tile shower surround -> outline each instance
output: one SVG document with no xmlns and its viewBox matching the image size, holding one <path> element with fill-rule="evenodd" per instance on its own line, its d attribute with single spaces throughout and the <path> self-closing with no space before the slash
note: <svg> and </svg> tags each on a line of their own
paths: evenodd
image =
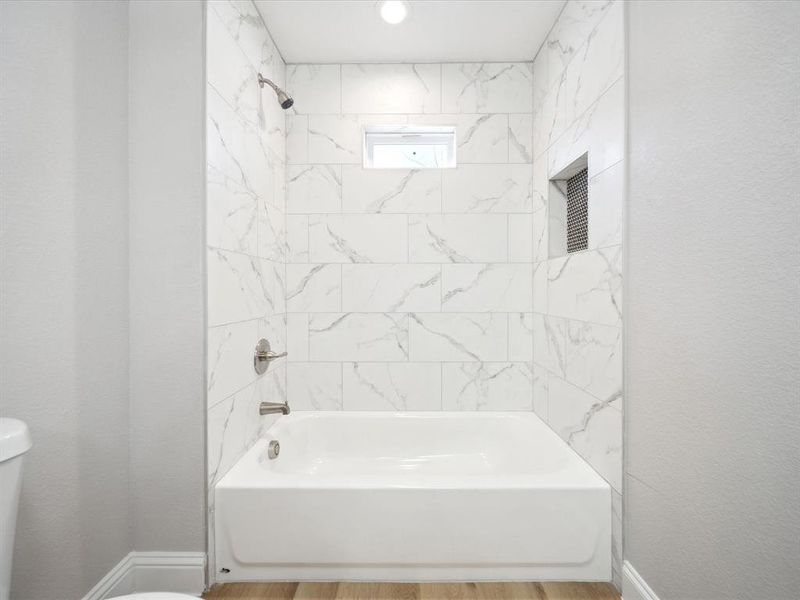
<svg viewBox="0 0 800 600">
<path fill-rule="evenodd" d="M 532 410 L 533 377 L 532 344 L 532 63 L 482 63 L 474 64 L 330 65 L 288 65 L 286 86 L 297 102 L 287 117 L 287 242 L 286 297 L 289 352 L 287 392 L 293 408 L 311 410 Z M 445 170 L 367 169 L 362 168 L 362 131 L 369 124 L 455 125 L 457 133 L 458 168 Z"/>
<path fill-rule="evenodd" d="M 259 417 L 259 401 L 286 399 L 286 360 L 277 360 L 263 377 L 257 377 L 252 366 L 253 349 L 259 337 L 267 337 L 278 350 L 286 345 L 285 274 L 285 115 L 272 95 L 259 89 L 256 78 L 258 71 L 282 86 L 285 81 L 285 65 L 254 5 L 248 1 L 212 1 L 207 4 L 207 267 L 208 279 L 207 396 L 208 526 L 209 581 L 214 582 L 214 485 L 277 417 Z"/>
<path fill-rule="evenodd" d="M 533 69 L 534 122 L 533 161 L 534 294 L 533 309 L 534 369 L 534 410 L 612 485 L 614 581 L 619 585 L 622 553 L 622 318 L 622 284 L 625 123 L 624 92 L 624 4 L 617 2 L 568 2 L 535 59 Z M 565 256 L 550 256 L 548 234 L 549 180 L 586 154 L 588 158 L 588 249 Z"/>
<path fill-rule="evenodd" d="M 210 2 L 208 16 L 208 275 L 209 279 L 208 386 L 209 490 L 274 418 L 256 415 L 258 401 L 289 399 L 294 409 L 407 410 L 534 410 L 613 485 L 615 579 L 621 554 L 621 287 L 624 124 L 622 2 L 568 2 L 533 63 L 498 63 L 411 65 L 285 65 L 251 2 Z M 365 170 L 361 167 L 361 130 L 365 124 L 454 124 L 458 138 L 458 169 L 441 171 Z M 589 249 L 566 257 L 548 257 L 547 217 L 548 178 L 589 151 Z M 251 369 L 253 345 L 263 335 L 291 354 L 259 379 Z M 257 70 L 289 89 L 297 104 L 286 113 L 253 83 Z"/>
</svg>

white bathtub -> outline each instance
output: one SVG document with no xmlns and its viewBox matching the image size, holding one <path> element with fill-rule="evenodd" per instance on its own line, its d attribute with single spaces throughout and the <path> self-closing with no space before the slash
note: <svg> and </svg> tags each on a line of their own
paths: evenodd
<svg viewBox="0 0 800 600">
<path fill-rule="evenodd" d="M 255 446 L 243 456 L 215 487 L 216 572 L 218 581 L 283 580 L 471 581 L 488 580 L 561 580 L 606 581 L 611 579 L 611 498 L 609 485 L 532 413 L 380 413 L 332 412 L 324 413 L 295 413 L 281 418 Z M 267 459 L 266 448 L 270 439 L 279 439 L 282 452 L 276 460 Z"/>
</svg>

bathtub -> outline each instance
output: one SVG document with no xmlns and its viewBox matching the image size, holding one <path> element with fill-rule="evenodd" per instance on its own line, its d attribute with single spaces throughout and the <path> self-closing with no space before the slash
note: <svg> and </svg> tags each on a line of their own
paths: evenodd
<svg viewBox="0 0 800 600">
<path fill-rule="evenodd" d="M 308 412 L 281 417 L 217 484 L 215 490 L 216 581 L 449 581 L 554 580 L 607 581 L 611 579 L 611 495 L 609 485 L 536 416 L 528 413 L 436 413 Z M 280 441 L 280 455 L 272 460 L 267 457 L 267 445 L 272 438 Z"/>
</svg>

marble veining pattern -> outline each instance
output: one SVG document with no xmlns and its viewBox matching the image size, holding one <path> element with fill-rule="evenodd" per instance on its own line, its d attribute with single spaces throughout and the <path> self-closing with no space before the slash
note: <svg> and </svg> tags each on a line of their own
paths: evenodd
<svg viewBox="0 0 800 600">
<path fill-rule="evenodd" d="M 288 65 L 287 84 L 297 103 L 286 119 L 287 197 L 285 238 L 289 365 L 289 395 L 291 403 L 325 409 L 406 410 L 532 408 L 533 310 L 532 262 L 533 254 L 533 74 L 531 63 L 441 64 L 437 65 Z M 449 170 L 363 169 L 361 153 L 361 128 L 375 124 L 454 125 L 458 134 L 458 167 Z M 467 371 L 473 384 L 455 400 L 456 389 Z M 458 362 L 459 372 L 446 366 Z"/>
<path fill-rule="evenodd" d="M 389 361 L 403 361 L 409 359 L 408 338 L 408 315 L 389 313 L 313 313 L 309 318 L 309 356 L 311 360 L 328 361 L 340 360 L 345 361 L 364 361 L 368 360 Z"/>
<path fill-rule="evenodd" d="M 346 114 L 413 113 L 441 113 L 441 66 L 436 64 L 346 64 L 341 66 L 342 88 L 342 112 Z"/>
<path fill-rule="evenodd" d="M 616 583 L 620 579 L 622 550 L 621 518 L 623 390 L 622 379 L 623 299 L 622 295 L 623 219 L 625 157 L 624 4 L 619 1 L 583 1 L 569 0 L 533 63 L 532 201 L 534 410 L 612 486 L 613 573 Z M 560 212 L 559 187 L 549 180 L 584 154 L 588 160 L 589 196 L 589 249 L 566 256 L 564 213 Z"/>
<path fill-rule="evenodd" d="M 281 86 L 285 85 L 285 66 L 254 4 L 246 0 L 213 0 L 207 4 L 206 116 L 207 250 L 207 465 L 209 521 L 208 547 L 213 549 L 214 485 L 277 417 L 259 417 L 258 405 L 262 400 L 281 401 L 287 398 L 287 360 L 274 361 L 267 373 L 259 377 L 252 368 L 252 354 L 257 339 L 267 337 L 277 351 L 287 347 L 286 290 L 287 232 L 285 211 L 287 135 L 284 111 L 257 84 L 256 73 L 260 72 Z M 212 550 L 208 562 L 209 580 L 213 583 L 216 571 Z"/>
<path fill-rule="evenodd" d="M 528 63 L 471 63 L 469 64 L 445 64 L 442 68 L 442 111 L 456 113 L 529 113 L 532 105 L 532 65 Z"/>
<path fill-rule="evenodd" d="M 531 411 L 533 398 L 532 364 L 528 363 L 469 363 L 447 363 L 442 366 L 444 409 L 449 410 L 488 410 L 492 411 L 515 410 Z"/>
<path fill-rule="evenodd" d="M 621 479 L 622 210 L 624 194 L 624 57 L 621 2 L 568 2 L 533 63 L 413 65 L 284 65 L 251 1 L 211 2 L 208 9 L 209 203 L 209 482 L 217 480 L 269 421 L 252 414 L 258 398 L 287 398 L 296 410 L 534 410 L 619 491 Z M 366 124 L 455 125 L 458 142 L 458 168 L 449 171 L 363 170 L 361 132 Z M 588 151 L 590 188 L 590 244 L 588 250 L 565 258 L 557 255 L 558 244 L 551 240 L 550 177 Z M 238 364 L 255 335 L 268 335 L 291 352 L 266 378 L 255 378 Z M 286 114 L 253 84 L 257 70 L 286 86 L 297 102 Z M 615 535 L 615 556 L 621 556 L 621 536 Z M 621 498 L 615 497 L 615 515 L 621 514 Z"/>
<path fill-rule="evenodd" d="M 415 362 L 399 363 L 352 362 L 343 364 L 343 380 L 344 406 L 345 410 L 379 410 L 400 411 L 423 410 L 441 410 L 441 370 L 439 365 L 435 363 Z"/>
</svg>

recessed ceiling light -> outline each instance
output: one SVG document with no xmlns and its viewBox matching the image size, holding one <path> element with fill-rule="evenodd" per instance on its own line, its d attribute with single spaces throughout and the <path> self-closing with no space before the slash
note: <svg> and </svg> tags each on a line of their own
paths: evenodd
<svg viewBox="0 0 800 600">
<path fill-rule="evenodd" d="M 407 17 L 409 10 L 408 3 L 402 0 L 386 0 L 379 3 L 379 12 L 384 21 L 390 24 L 399 24 Z"/>
</svg>

